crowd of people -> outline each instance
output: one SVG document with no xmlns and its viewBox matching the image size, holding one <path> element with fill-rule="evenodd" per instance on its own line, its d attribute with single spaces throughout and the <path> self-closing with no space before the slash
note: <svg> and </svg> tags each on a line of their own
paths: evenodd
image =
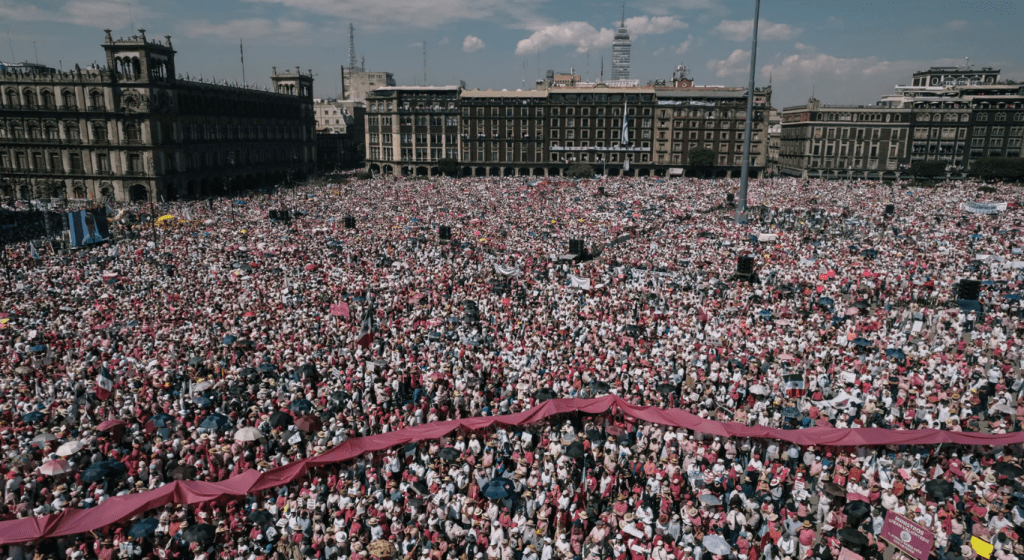
<svg viewBox="0 0 1024 560">
<path fill-rule="evenodd" d="M 386 178 L 300 186 L 241 198 L 149 205 L 112 203 L 112 241 L 59 256 L 40 246 L 35 259 L 27 243 L 7 247 L 0 314 L 0 467 L 6 474 L 0 517 L 0 539 L 10 559 L 157 558 L 491 560 L 665 560 L 838 558 L 842 547 L 878 559 L 888 545 L 880 536 L 887 511 L 898 512 L 934 534 L 933 558 L 977 558 L 972 536 L 994 546 L 993 558 L 1024 558 L 1021 445 L 802 446 L 769 439 L 719 437 L 635 419 L 620 412 L 556 415 L 538 423 L 456 432 L 313 469 L 286 485 L 242 497 L 163 507 L 91 532 L 23 543 L 5 531 L 4 521 L 100 506 L 112 496 L 153 491 L 174 480 L 219 481 L 317 456 L 345 441 L 439 421 L 520 412 L 551 398 L 580 399 L 612 394 L 636 405 L 680 408 L 707 420 L 792 429 L 811 427 L 925 429 L 1001 434 L 1021 431 L 1021 195 L 1015 187 L 958 182 L 927 189 L 903 183 L 779 179 L 751 181 L 749 223 L 737 226 L 726 199 L 736 183 L 693 179 L 613 178 L 597 181 L 508 178 Z M 977 301 L 957 292 L 963 278 L 982 281 Z M 754 256 L 754 273 L 737 275 L 737 258 Z M 964 204 L 993 202 L 988 214 L 966 212 Z M 579 239 L 587 251 L 570 254 L 570 241 Z M 439 239 L 439 226 L 451 227 L 451 240 Z M 132 215 L 162 216 L 143 225 Z"/>
</svg>

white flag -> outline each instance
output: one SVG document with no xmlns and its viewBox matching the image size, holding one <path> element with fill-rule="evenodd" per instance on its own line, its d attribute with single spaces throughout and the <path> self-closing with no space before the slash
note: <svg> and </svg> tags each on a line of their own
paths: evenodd
<svg viewBox="0 0 1024 560">
<path fill-rule="evenodd" d="M 621 138 L 620 145 L 629 145 L 628 124 L 628 115 L 627 104 L 624 102 L 623 120 Z"/>
<path fill-rule="evenodd" d="M 33 259 L 40 259 L 40 256 L 37 251 L 32 241 L 30 241 L 30 251 Z"/>
</svg>

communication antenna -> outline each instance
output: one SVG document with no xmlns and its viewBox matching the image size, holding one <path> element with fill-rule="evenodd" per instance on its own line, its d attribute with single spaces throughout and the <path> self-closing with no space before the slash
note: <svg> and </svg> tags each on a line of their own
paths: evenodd
<svg viewBox="0 0 1024 560">
<path fill-rule="evenodd" d="M 355 49 L 354 36 L 354 24 L 350 23 L 349 43 L 349 65 L 350 69 L 355 70 L 357 62 Z"/>
</svg>

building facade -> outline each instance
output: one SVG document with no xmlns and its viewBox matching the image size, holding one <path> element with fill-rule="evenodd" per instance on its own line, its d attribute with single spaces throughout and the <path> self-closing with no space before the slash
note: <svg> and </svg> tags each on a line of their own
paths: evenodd
<svg viewBox="0 0 1024 560">
<path fill-rule="evenodd" d="M 1020 157 L 1024 130 L 1024 85 L 1000 83 L 999 70 L 936 67 L 925 71 L 915 72 L 910 86 L 897 86 L 893 94 L 882 97 L 877 104 L 866 106 L 830 106 L 813 99 L 808 104 L 783 109 L 780 166 L 785 174 L 809 177 L 899 179 L 914 161 L 944 161 L 949 174 L 957 174 L 969 170 L 973 162 L 984 157 Z"/>
<path fill-rule="evenodd" d="M 11 198 L 68 198 L 106 200 L 168 200 L 215 195 L 296 178 L 314 171 L 316 158 L 311 73 L 273 71 L 274 92 L 183 78 L 175 70 L 174 51 L 169 35 L 162 41 L 149 40 L 141 29 L 138 35 L 114 41 L 108 30 L 103 44 L 107 66 L 68 71 L 0 68 L 0 193 Z"/>
<path fill-rule="evenodd" d="M 592 87 L 565 87 L 527 91 L 465 90 L 451 86 L 436 88 L 388 88 L 372 93 L 367 106 L 367 162 L 369 171 L 382 173 L 432 175 L 439 173 L 437 162 L 442 158 L 457 159 L 461 176 L 559 176 L 574 162 L 590 163 L 598 174 L 665 177 L 673 168 L 684 174 L 689 150 L 698 146 L 713 149 L 717 155 L 716 176 L 731 177 L 742 165 L 743 128 L 746 117 L 746 90 L 742 88 L 613 88 L 600 84 Z M 753 131 L 752 169 L 756 177 L 765 166 L 767 120 L 771 89 L 755 90 L 755 125 Z"/>
<path fill-rule="evenodd" d="M 630 79 L 631 54 L 631 43 L 628 31 L 625 25 L 624 12 L 623 13 L 623 18 L 614 36 L 612 48 L 612 62 L 611 81 L 624 80 Z"/>
<path fill-rule="evenodd" d="M 376 72 L 366 71 L 362 68 L 342 68 L 342 87 L 341 100 L 354 101 L 365 101 L 369 93 L 383 87 L 395 87 L 397 83 L 392 73 L 388 72 Z"/>
<path fill-rule="evenodd" d="M 781 144 L 781 134 L 782 130 L 781 123 L 781 116 L 773 106 L 769 111 L 768 126 L 768 143 L 767 148 L 766 171 L 770 173 L 778 173 L 779 165 L 779 155 Z"/>
<path fill-rule="evenodd" d="M 366 103 L 366 134 L 367 166 L 372 171 L 387 174 L 418 175 L 432 175 L 437 173 L 436 163 L 442 159 L 459 159 L 459 110 L 457 106 L 460 88 L 456 86 L 409 86 L 405 87 L 384 87 L 369 93 Z"/>
<path fill-rule="evenodd" d="M 317 169 L 322 172 L 351 169 L 362 167 L 365 162 L 365 108 L 362 101 L 346 101 L 330 99 L 317 99 L 313 101 L 316 120 L 317 158 Z"/>
<path fill-rule="evenodd" d="M 843 106 L 822 104 L 818 99 L 812 99 L 804 106 L 788 107 L 783 110 L 779 162 L 782 173 L 807 177 L 838 178 L 897 178 L 908 158 L 906 149 L 911 127 L 911 109 L 879 106 Z"/>
</svg>

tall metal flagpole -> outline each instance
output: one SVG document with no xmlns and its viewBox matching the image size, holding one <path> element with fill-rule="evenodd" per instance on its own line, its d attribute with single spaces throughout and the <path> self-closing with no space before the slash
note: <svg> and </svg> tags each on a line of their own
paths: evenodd
<svg viewBox="0 0 1024 560">
<path fill-rule="evenodd" d="M 744 225 L 747 221 L 747 201 L 749 170 L 749 163 L 751 148 L 753 113 L 753 102 L 755 82 L 756 58 L 760 0 L 755 0 L 755 16 L 753 22 L 753 32 L 746 114 L 743 157 L 741 175 L 740 187 L 735 217 L 735 223 Z"/>
</svg>

